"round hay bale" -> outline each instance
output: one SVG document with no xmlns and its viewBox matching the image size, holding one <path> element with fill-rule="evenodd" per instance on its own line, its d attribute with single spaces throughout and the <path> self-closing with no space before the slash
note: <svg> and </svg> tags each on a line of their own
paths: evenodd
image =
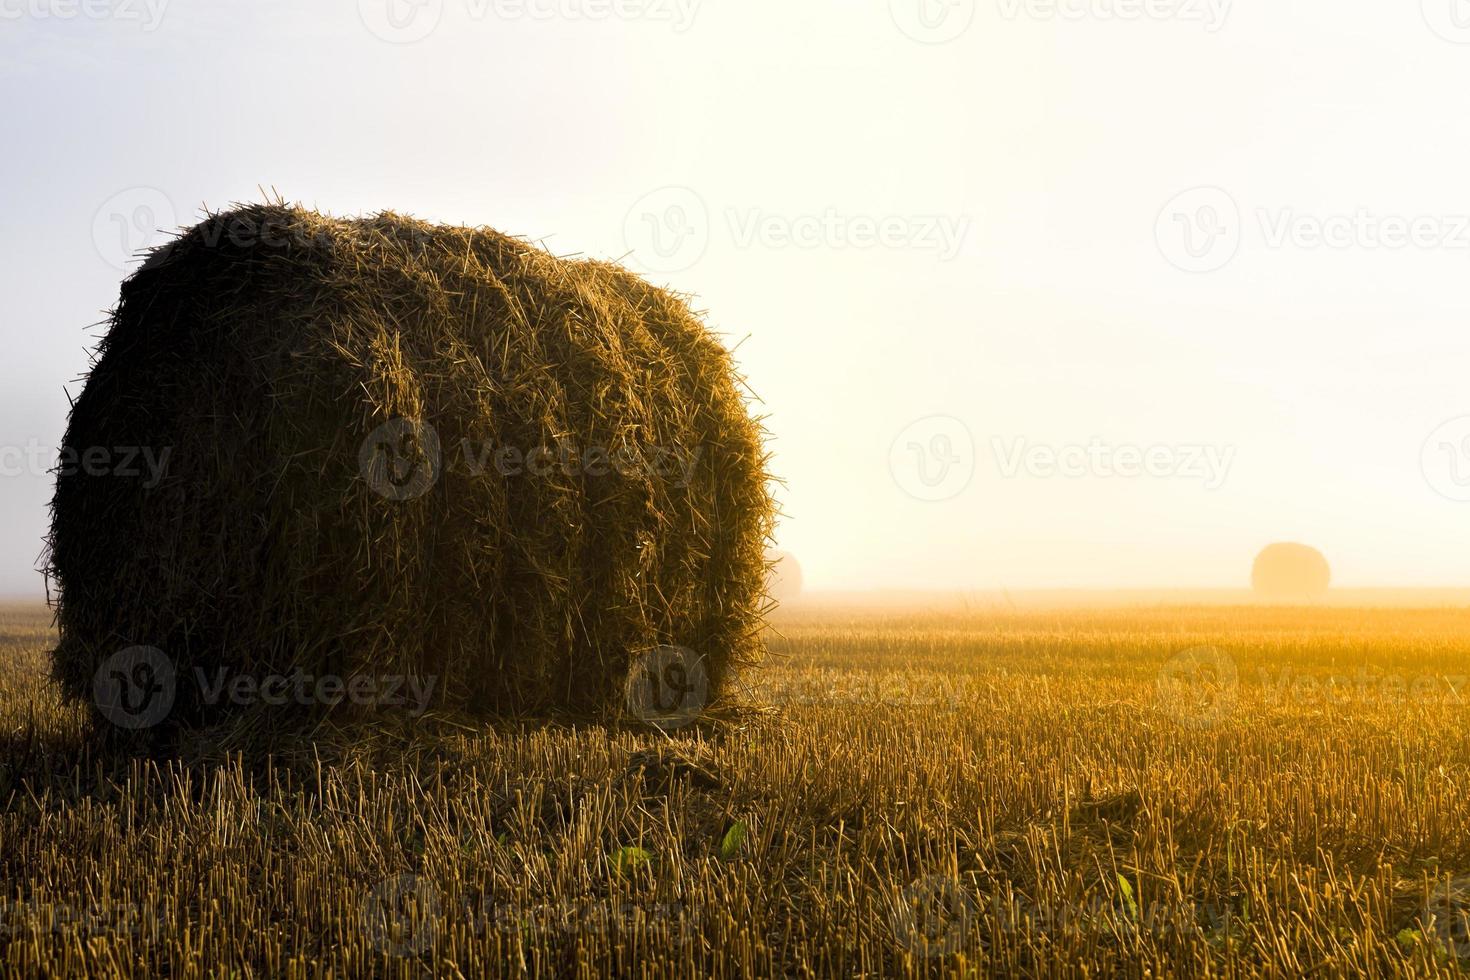
<svg viewBox="0 0 1470 980">
<path fill-rule="evenodd" d="M 555 709 L 598 712 L 616 705 L 639 652 L 669 644 L 693 650 L 715 697 L 732 669 L 758 660 L 766 544 L 773 522 L 760 425 L 749 414 L 730 354 L 683 300 L 608 262 L 566 260 L 490 229 L 436 226 L 390 213 L 344 220 L 276 203 L 217 213 L 156 252 L 126 283 L 69 422 L 63 460 L 99 448 L 167 462 L 135 479 L 62 465 L 56 481 L 48 562 L 59 630 L 52 671 L 70 698 L 90 699 L 119 652 L 137 646 L 160 652 L 178 682 L 168 721 L 189 726 L 225 721 L 246 709 L 220 678 L 432 678 L 434 708 L 517 714 Z M 285 703 L 316 715 L 323 692 L 308 679 Z M 244 682 L 247 708 L 263 699 Z"/>
<path fill-rule="evenodd" d="M 1296 543 L 1273 543 L 1264 548 L 1254 561 L 1252 572 L 1252 587 L 1258 595 L 1272 600 L 1311 601 L 1322 598 L 1327 592 L 1330 582 L 1330 567 L 1321 552 L 1307 545 Z"/>
<path fill-rule="evenodd" d="M 767 557 L 770 567 L 768 591 L 772 599 L 779 603 L 794 601 L 800 595 L 803 585 L 803 577 L 801 567 L 793 555 L 783 551 L 772 551 Z"/>
</svg>

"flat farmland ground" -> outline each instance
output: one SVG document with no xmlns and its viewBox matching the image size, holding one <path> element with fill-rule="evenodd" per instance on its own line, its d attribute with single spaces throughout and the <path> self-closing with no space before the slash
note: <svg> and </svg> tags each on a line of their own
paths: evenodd
<svg viewBox="0 0 1470 980">
<path fill-rule="evenodd" d="M 1457 974 L 1470 960 L 1470 654 L 1470 612 L 1457 608 L 1173 606 L 906 611 L 849 605 L 782 610 L 772 621 L 770 663 L 698 724 L 665 733 L 629 724 L 534 720 L 475 725 L 429 713 L 411 735 L 398 728 L 279 759 L 121 760 L 88 742 L 85 711 L 62 705 L 46 678 L 50 615 L 39 605 L 0 608 L 0 962 L 7 973 L 112 976 L 809 976 Z"/>
</svg>

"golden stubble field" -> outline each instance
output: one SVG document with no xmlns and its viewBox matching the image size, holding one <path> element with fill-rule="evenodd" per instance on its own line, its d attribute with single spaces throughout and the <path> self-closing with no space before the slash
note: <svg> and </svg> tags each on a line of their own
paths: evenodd
<svg viewBox="0 0 1470 980">
<path fill-rule="evenodd" d="M 5 671 L 0 674 L 0 961 L 9 975 L 180 976 L 802 976 L 1455 974 L 1470 951 L 1470 753 L 1465 610 L 1211 607 L 991 610 L 947 614 L 804 607 L 777 614 L 770 663 L 733 706 L 714 705 L 709 721 L 666 734 L 635 726 L 526 722 L 484 730 L 429 714 L 412 742 L 394 730 L 327 754 L 268 762 L 118 760 L 85 748 L 82 713 L 62 706 L 44 677 L 50 615 L 40 606 L 0 610 Z"/>
</svg>

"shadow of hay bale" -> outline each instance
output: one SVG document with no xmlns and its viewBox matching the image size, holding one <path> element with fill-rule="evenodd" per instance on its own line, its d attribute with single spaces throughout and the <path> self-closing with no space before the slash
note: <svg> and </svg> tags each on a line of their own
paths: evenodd
<svg viewBox="0 0 1470 980">
<path fill-rule="evenodd" d="M 176 729 L 229 725 L 244 745 L 253 733 L 306 730 L 330 713 L 334 724 L 429 708 L 491 716 L 545 711 L 604 712 L 616 706 L 634 656 L 661 643 L 696 651 L 713 699 L 733 668 L 759 661 L 766 546 L 773 520 L 761 435 L 728 352 L 681 298 L 650 285 L 613 263 L 565 260 L 493 230 L 435 226 L 389 213 L 348 221 L 274 203 L 215 214 L 160 250 L 125 284 L 85 386 L 72 409 L 53 502 L 48 571 L 58 593 L 53 673 L 70 698 L 92 702 L 125 740 L 168 740 Z M 390 679 L 432 689 L 428 706 L 384 697 Z"/>
</svg>

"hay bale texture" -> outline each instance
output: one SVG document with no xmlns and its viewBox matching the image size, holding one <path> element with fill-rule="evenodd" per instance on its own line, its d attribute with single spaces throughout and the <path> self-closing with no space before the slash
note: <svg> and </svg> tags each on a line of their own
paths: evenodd
<svg viewBox="0 0 1470 980">
<path fill-rule="evenodd" d="M 53 502 L 48 566 L 60 632 L 53 673 L 70 697 L 89 700 L 98 666 L 121 649 L 142 644 L 165 652 L 181 678 L 171 720 L 188 725 L 218 722 L 221 709 L 196 696 L 195 668 L 251 675 L 436 676 L 435 706 L 498 714 L 552 710 L 600 711 L 617 701 L 633 657 L 655 644 L 676 644 L 698 652 L 716 694 L 734 667 L 758 660 L 766 545 L 773 517 L 759 423 L 751 417 L 731 356 L 684 300 L 606 262 L 566 260 L 492 229 L 434 226 L 390 213 L 349 221 L 273 202 L 214 214 L 158 251 L 127 281 L 69 421 L 65 448 L 151 447 L 168 462 L 157 482 L 60 470 Z"/>
</svg>

